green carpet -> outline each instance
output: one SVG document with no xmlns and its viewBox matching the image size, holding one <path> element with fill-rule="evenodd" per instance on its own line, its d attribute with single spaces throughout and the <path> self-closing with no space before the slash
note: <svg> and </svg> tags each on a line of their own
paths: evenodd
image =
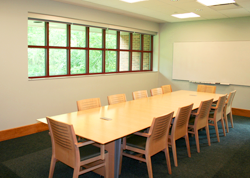
<svg viewBox="0 0 250 178">
<path fill-rule="evenodd" d="M 210 178 L 239 177 L 250 177 L 250 118 L 237 116 L 234 116 L 234 127 L 233 129 L 229 123 L 230 132 L 224 138 L 221 126 L 219 123 L 220 140 L 222 141 L 218 144 L 215 132 L 214 127 L 210 126 L 211 146 L 208 146 L 206 136 L 205 130 L 199 132 L 201 153 L 196 152 L 195 138 L 190 136 L 191 158 L 188 157 L 184 138 L 177 141 L 177 147 L 178 167 L 174 167 L 171 148 L 170 149 L 170 153 L 172 169 L 172 175 L 168 174 L 164 153 L 162 152 L 157 154 L 152 157 L 153 174 L 155 178 L 162 178 L 166 177 L 173 178 L 177 177 L 194 178 L 202 178 L 206 177 Z M 27 136 L 1 142 L 0 143 L 0 178 L 47 178 L 49 173 L 51 154 L 51 141 L 47 131 Z M 119 178 L 143 178 L 148 177 L 146 164 L 126 157 L 123 157 L 122 172 Z M 54 178 L 65 178 L 72 177 L 73 173 L 73 169 L 57 161 L 54 174 Z M 79 176 L 81 178 L 99 178 L 100 176 L 92 172 Z"/>
</svg>

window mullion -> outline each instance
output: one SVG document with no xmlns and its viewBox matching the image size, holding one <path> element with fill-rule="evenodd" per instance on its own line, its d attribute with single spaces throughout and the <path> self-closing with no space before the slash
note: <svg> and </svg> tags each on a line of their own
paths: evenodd
<svg viewBox="0 0 250 178">
<path fill-rule="evenodd" d="M 68 29 L 67 27 L 67 46 L 68 44 L 67 55 L 68 59 L 67 72 L 68 75 L 71 75 L 71 25 L 67 25 Z"/>
<path fill-rule="evenodd" d="M 151 64 L 150 69 L 152 72 L 153 68 L 153 36 L 151 36 L 151 62 L 150 60 Z"/>
<path fill-rule="evenodd" d="M 89 27 L 86 27 L 86 74 L 89 74 Z"/>
<path fill-rule="evenodd" d="M 140 71 L 143 71 L 143 58 L 144 44 L 144 36 L 142 33 L 141 38 L 141 46 L 140 44 L 141 48 L 141 55 L 140 58 L 141 56 L 140 62 L 141 60 L 140 67 Z"/>
<path fill-rule="evenodd" d="M 117 31 L 117 47 L 116 48 L 118 49 L 117 54 L 117 66 L 116 71 L 119 72 L 120 72 L 120 31 Z"/>
<path fill-rule="evenodd" d="M 129 47 L 129 71 L 132 71 L 132 51 L 133 47 L 132 49 L 133 37 L 131 32 L 130 34 Z"/>
<path fill-rule="evenodd" d="M 104 28 L 102 31 L 102 50 L 103 48 L 102 52 L 103 56 L 102 57 L 102 73 L 106 73 L 106 66 L 105 68 L 106 62 L 105 64 L 106 58 L 106 31 Z"/>
<path fill-rule="evenodd" d="M 49 22 L 46 22 L 45 25 L 46 30 L 45 31 L 46 35 L 45 33 L 46 39 L 45 44 L 46 42 L 46 49 L 45 47 L 46 53 L 46 75 L 48 78 L 49 74 Z"/>
</svg>

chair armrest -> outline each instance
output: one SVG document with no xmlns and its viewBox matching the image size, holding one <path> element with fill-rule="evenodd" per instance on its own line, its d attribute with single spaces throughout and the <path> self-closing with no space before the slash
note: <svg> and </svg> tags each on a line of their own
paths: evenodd
<svg viewBox="0 0 250 178">
<path fill-rule="evenodd" d="M 136 132 L 132 134 L 141 136 L 145 137 L 147 137 L 151 136 L 147 133 L 143 132 Z"/>
<path fill-rule="evenodd" d="M 219 108 L 217 107 L 213 107 L 213 106 L 210 108 L 215 110 Z"/>
<path fill-rule="evenodd" d="M 199 114 L 195 112 L 190 112 L 192 113 L 190 114 L 195 116 Z"/>
<path fill-rule="evenodd" d="M 87 145 L 95 143 L 94 141 L 88 141 L 84 142 L 80 142 L 75 146 L 80 147 Z"/>
</svg>

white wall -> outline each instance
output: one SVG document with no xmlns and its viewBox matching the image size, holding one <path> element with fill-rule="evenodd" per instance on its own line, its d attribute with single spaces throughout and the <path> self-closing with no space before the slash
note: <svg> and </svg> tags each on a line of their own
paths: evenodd
<svg viewBox="0 0 250 178">
<path fill-rule="evenodd" d="M 175 90 L 185 89 L 188 90 L 196 90 L 198 84 L 191 83 L 184 81 L 172 80 L 173 53 L 173 42 L 201 42 L 224 41 L 250 41 L 250 17 L 244 17 L 242 18 L 237 18 L 216 20 L 198 21 L 191 22 L 171 23 L 162 24 L 160 28 L 160 45 L 159 78 L 159 86 L 165 84 L 171 84 L 174 91 Z M 250 109 L 250 87 L 246 86 L 228 85 L 230 86 L 216 85 L 217 89 L 216 93 L 228 93 L 233 90 L 237 90 L 237 92 L 233 103 L 233 107 L 237 108 L 246 109 Z M 212 69 L 211 67 L 211 72 L 217 72 Z M 234 59 L 239 62 L 240 62 L 240 59 Z M 227 65 L 225 62 L 225 68 Z M 249 58 L 250 61 L 250 55 Z"/>
<path fill-rule="evenodd" d="M 87 20 L 135 28 L 143 29 L 151 31 L 159 31 L 159 25 L 155 23 L 119 15 L 61 3 L 49 0 L 10 0 L 6 1 L 0 1 L 0 20 L 1 24 L 0 31 L 0 64 L 1 68 L 0 73 L 0 130 L 3 130 L 26 125 L 36 123 L 36 119 L 59 114 L 76 111 L 76 101 L 82 99 L 96 97 L 100 97 L 103 106 L 107 104 L 107 96 L 112 94 L 125 93 L 128 100 L 132 100 L 132 91 L 147 89 L 148 91 L 152 88 L 158 86 L 158 72 L 150 72 L 127 74 L 101 75 L 80 77 L 56 78 L 52 79 L 36 80 L 28 81 L 28 74 L 27 39 L 27 24 L 28 12 L 33 12 L 72 18 Z M 158 60 L 156 54 L 156 65 Z"/>
</svg>

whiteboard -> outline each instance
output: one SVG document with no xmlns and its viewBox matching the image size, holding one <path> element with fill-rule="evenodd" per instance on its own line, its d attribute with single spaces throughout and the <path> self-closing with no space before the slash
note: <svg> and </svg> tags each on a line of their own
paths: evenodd
<svg viewBox="0 0 250 178">
<path fill-rule="evenodd" d="M 187 80 L 196 82 L 207 83 L 217 83 L 226 84 L 245 85 L 250 86 L 250 41 L 230 41 L 228 42 L 182 42 L 174 43 L 173 50 L 173 69 L 172 78 L 179 80 Z"/>
</svg>

